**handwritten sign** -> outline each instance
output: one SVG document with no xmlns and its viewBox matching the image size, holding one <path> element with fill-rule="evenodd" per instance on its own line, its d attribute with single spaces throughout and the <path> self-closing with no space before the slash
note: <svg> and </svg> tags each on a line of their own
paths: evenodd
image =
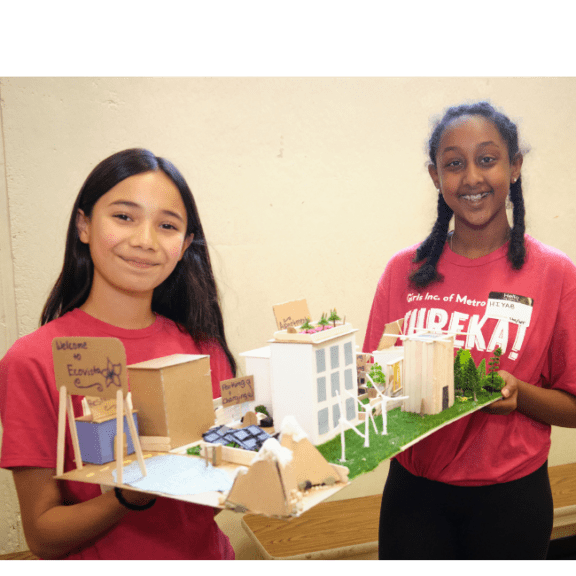
<svg viewBox="0 0 576 576">
<path fill-rule="evenodd" d="M 231 379 L 220 382 L 221 395 L 222 399 L 222 407 L 224 408 L 247 402 L 255 401 L 254 388 L 254 380 L 252 375 L 249 376 Z"/>
<path fill-rule="evenodd" d="M 95 397 L 85 397 L 86 400 L 90 409 L 90 412 L 94 421 L 104 421 L 116 416 L 116 399 L 106 399 Z"/>
<path fill-rule="evenodd" d="M 115 338 L 77 337 L 59 337 L 52 340 L 52 349 L 56 382 L 58 388 L 65 386 L 69 394 L 87 396 L 99 398 L 116 398 L 117 391 L 121 389 L 125 397 L 128 391 L 125 349 L 121 341 Z"/>
<path fill-rule="evenodd" d="M 278 304 L 273 306 L 273 310 L 275 315 L 277 326 L 279 330 L 284 330 L 292 326 L 301 326 L 310 315 L 305 298 L 301 300 Z"/>
</svg>

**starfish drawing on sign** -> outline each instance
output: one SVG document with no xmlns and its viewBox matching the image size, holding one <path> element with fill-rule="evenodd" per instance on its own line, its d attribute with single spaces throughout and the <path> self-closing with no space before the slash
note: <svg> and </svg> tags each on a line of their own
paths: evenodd
<svg viewBox="0 0 576 576">
<path fill-rule="evenodd" d="M 114 385 L 117 387 L 121 387 L 121 383 L 119 378 L 122 368 L 121 363 L 115 364 L 112 363 L 108 357 L 107 360 L 107 368 L 103 372 L 106 382 L 106 387 L 111 387 L 109 386 Z"/>
<path fill-rule="evenodd" d="M 104 377 L 106 389 L 113 385 L 115 386 L 120 389 L 122 385 L 119 377 L 122 370 L 122 363 L 115 364 L 107 357 L 107 366 L 103 369 L 99 369 L 95 367 L 89 371 L 95 374 L 99 374 Z M 90 384 L 82 385 L 80 378 L 75 378 L 74 383 L 75 387 L 79 389 L 86 389 L 95 387 L 98 392 L 102 393 L 104 389 L 101 381 Z"/>
</svg>

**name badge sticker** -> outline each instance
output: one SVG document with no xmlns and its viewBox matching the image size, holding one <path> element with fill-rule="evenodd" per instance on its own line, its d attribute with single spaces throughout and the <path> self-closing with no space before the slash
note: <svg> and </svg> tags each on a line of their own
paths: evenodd
<svg viewBox="0 0 576 576">
<path fill-rule="evenodd" d="M 519 326 L 528 327 L 530 323 L 533 308 L 534 300 L 527 297 L 508 293 L 494 292 L 490 292 L 486 308 L 486 317 L 490 318 L 506 320 Z"/>
</svg>

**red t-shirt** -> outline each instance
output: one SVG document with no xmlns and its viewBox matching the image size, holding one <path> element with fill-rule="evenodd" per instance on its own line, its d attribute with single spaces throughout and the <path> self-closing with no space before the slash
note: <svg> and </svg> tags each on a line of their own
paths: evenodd
<svg viewBox="0 0 576 576">
<path fill-rule="evenodd" d="M 51 343 L 53 338 L 65 336 L 115 337 L 121 340 L 126 350 L 127 365 L 174 354 L 209 354 L 214 397 L 219 396 L 219 382 L 233 377 L 227 357 L 219 345 L 213 342 L 198 346 L 188 334 L 179 330 L 175 323 L 161 316 L 149 327 L 137 331 L 115 327 L 94 318 L 79 309 L 75 309 L 17 341 L 0 362 L 0 414 L 3 426 L 3 432 L 0 468 L 29 467 L 56 468 L 58 397 L 54 374 Z M 227 538 L 215 523 L 213 508 L 160 497 L 149 510 L 127 513 L 118 524 L 103 536 L 77 553 L 69 555 L 66 559 L 233 559 L 234 552 Z M 86 501 L 101 494 L 100 485 L 65 481 L 63 489 L 68 501 L 75 502 Z M 73 469 L 73 447 L 68 433 L 66 449 L 65 470 Z M 77 415 L 81 413 L 80 406 L 81 398 L 73 396 Z"/>
<path fill-rule="evenodd" d="M 507 259 L 508 244 L 488 255 L 472 260 L 456 254 L 446 245 L 436 268 L 445 278 L 419 291 L 408 285 L 408 273 L 419 265 L 412 264 L 416 246 L 401 251 L 391 259 L 378 283 L 363 348 L 364 352 L 376 351 L 385 324 L 404 317 L 404 332 L 409 334 L 420 328 L 430 328 L 469 333 L 457 337 L 456 342 L 470 350 L 477 365 L 484 359 L 489 360 L 498 345 L 503 351 L 499 366 L 521 380 L 537 386 L 559 389 L 576 395 L 576 267 L 565 254 L 526 235 L 527 258 L 522 270 L 514 271 Z M 447 426 L 398 455 L 398 462 L 415 475 L 455 485 L 486 485 L 518 479 L 538 469 L 548 458 L 551 427 L 515 411 L 507 416 L 486 414 L 480 411 Z M 506 298 L 523 296 L 527 318 L 506 317 Z M 488 312 L 489 295 L 493 305 Z"/>
</svg>

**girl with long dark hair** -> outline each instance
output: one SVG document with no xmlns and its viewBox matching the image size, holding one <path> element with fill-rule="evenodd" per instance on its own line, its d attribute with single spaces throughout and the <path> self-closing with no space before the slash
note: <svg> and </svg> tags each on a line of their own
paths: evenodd
<svg viewBox="0 0 576 576">
<path fill-rule="evenodd" d="M 233 558 L 233 551 L 226 536 L 217 528 L 211 508 L 123 489 L 103 493 L 98 485 L 55 480 L 58 401 L 51 350 L 52 338 L 62 336 L 117 337 L 125 344 L 128 365 L 171 354 L 206 354 L 210 356 L 213 395 L 219 396 L 219 382 L 235 376 L 236 365 L 226 341 L 218 296 L 202 226 L 191 191 L 179 171 L 168 161 L 142 149 L 129 149 L 110 156 L 95 167 L 82 187 L 73 208 L 68 230 L 63 268 L 42 312 L 40 329 L 18 340 L 0 362 L 0 412 L 4 429 L 0 466 L 12 470 L 19 500 L 25 536 L 32 552 L 42 558 L 91 559 L 210 559 Z M 75 468 L 68 434 L 65 470 Z M 78 416 L 81 398 L 73 397 Z"/>
</svg>

